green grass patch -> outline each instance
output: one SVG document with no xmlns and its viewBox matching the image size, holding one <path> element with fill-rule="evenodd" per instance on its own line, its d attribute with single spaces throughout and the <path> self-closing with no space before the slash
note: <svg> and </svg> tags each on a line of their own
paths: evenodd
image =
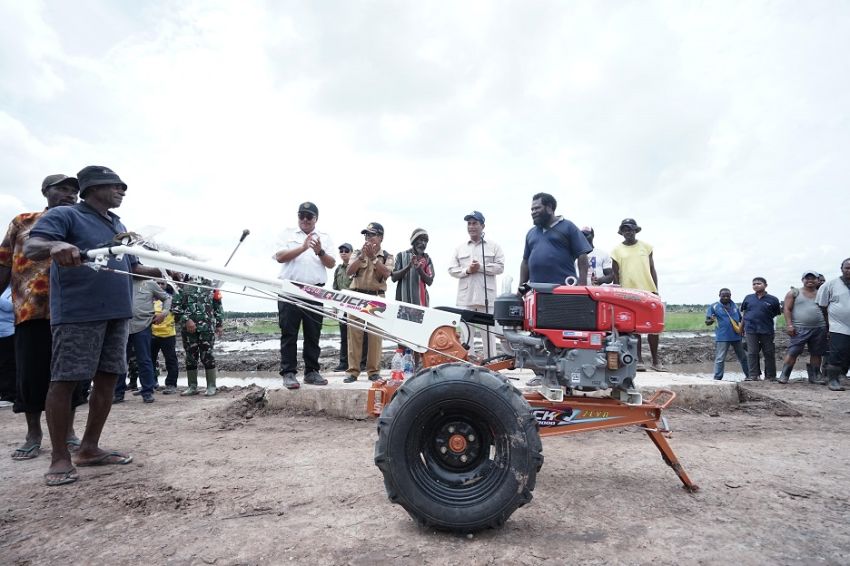
<svg viewBox="0 0 850 566">
<path fill-rule="evenodd" d="M 713 331 L 716 326 L 706 326 L 704 322 L 705 320 L 705 310 L 698 312 L 667 312 L 665 315 L 665 332 L 684 331 Z M 784 328 L 785 324 L 784 316 L 780 315 L 776 320 L 776 328 Z"/>
</svg>

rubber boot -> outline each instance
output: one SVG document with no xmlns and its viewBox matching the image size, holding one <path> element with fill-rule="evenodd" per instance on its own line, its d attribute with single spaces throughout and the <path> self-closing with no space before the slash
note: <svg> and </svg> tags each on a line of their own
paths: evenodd
<svg viewBox="0 0 850 566">
<path fill-rule="evenodd" d="M 197 385 L 198 369 L 187 369 L 188 388 L 180 394 L 183 396 L 189 396 L 198 394 Z"/>
<path fill-rule="evenodd" d="M 787 363 L 785 363 L 782 368 L 780 375 L 777 381 L 781 384 L 787 384 L 790 378 L 790 374 L 793 368 L 793 366 Z"/>
<path fill-rule="evenodd" d="M 822 385 L 827 385 L 827 379 L 824 373 L 819 366 L 813 366 L 814 378 L 813 384 Z"/>
<path fill-rule="evenodd" d="M 806 364 L 807 375 L 808 377 L 808 381 L 811 385 L 816 383 L 815 378 L 816 375 L 815 370 L 815 366 L 812 364 Z"/>
<path fill-rule="evenodd" d="M 840 382 L 841 373 L 839 368 L 832 366 L 828 366 L 827 370 L 828 388 L 832 391 L 844 391 L 845 389 Z"/>
<path fill-rule="evenodd" d="M 216 384 L 217 372 L 216 368 L 205 368 L 206 386 L 205 396 L 214 396 L 217 392 Z"/>
</svg>

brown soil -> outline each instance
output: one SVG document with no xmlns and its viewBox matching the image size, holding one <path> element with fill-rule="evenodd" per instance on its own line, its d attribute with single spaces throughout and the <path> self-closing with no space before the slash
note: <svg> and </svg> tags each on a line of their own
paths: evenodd
<svg viewBox="0 0 850 566">
<path fill-rule="evenodd" d="M 850 442 L 846 433 L 850 395 L 798 382 L 788 386 L 759 382 L 745 385 L 745 402 L 736 408 L 709 414 L 670 410 L 671 443 L 700 492 L 688 495 L 645 436 L 632 428 L 544 440 L 545 459 L 532 502 L 515 513 L 504 528 L 480 533 L 470 538 L 419 529 L 401 508 L 387 501 L 380 474 L 372 462 L 376 423 L 268 411 L 261 390 L 228 391 L 212 399 L 157 396 L 157 403 L 145 405 L 136 397 L 114 408 L 104 434 L 104 445 L 130 450 L 136 459 L 131 465 L 80 469 L 80 482 L 50 489 L 41 483 L 50 455 L 22 462 L 0 457 L 0 562 L 7 564 L 332 564 L 717 564 L 850 564 Z M 23 419 L 6 410 L 0 414 L 0 442 L 9 454 L 23 435 Z"/>
</svg>

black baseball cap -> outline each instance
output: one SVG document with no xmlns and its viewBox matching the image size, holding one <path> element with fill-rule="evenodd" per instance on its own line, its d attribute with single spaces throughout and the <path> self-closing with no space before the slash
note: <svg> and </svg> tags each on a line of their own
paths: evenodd
<svg viewBox="0 0 850 566">
<path fill-rule="evenodd" d="M 370 222 L 365 229 L 361 231 L 361 234 L 365 234 L 371 232 L 373 232 L 379 235 L 384 235 L 384 230 L 383 226 L 379 223 L 375 222 Z"/>
<path fill-rule="evenodd" d="M 77 175 L 78 182 L 80 189 L 80 197 L 84 198 L 86 193 L 89 188 L 102 185 L 122 185 L 126 191 L 127 186 L 116 173 L 107 167 L 94 165 L 88 166 L 79 171 Z"/>
<path fill-rule="evenodd" d="M 347 243 L 342 243 L 338 248 L 341 253 L 344 250 L 348 252 L 352 252 L 353 251 L 353 247 L 351 244 Z"/>
<path fill-rule="evenodd" d="M 79 190 L 79 183 L 77 179 L 73 177 L 69 177 L 63 174 L 52 174 L 54 175 L 49 175 L 43 180 L 42 187 L 42 193 L 45 194 L 48 188 L 60 185 L 67 185 L 72 186 Z"/>
<path fill-rule="evenodd" d="M 308 212 L 318 217 L 319 213 L 317 206 L 313 203 L 308 201 L 301 203 L 298 209 L 298 213 L 304 212 Z"/>
</svg>

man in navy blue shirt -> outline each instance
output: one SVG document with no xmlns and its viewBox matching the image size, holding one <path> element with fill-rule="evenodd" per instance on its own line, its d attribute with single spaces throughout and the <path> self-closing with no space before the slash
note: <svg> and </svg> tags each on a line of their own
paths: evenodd
<svg viewBox="0 0 850 566">
<path fill-rule="evenodd" d="M 99 447 L 100 436 L 110 411 L 116 378 L 127 371 L 126 347 L 132 310 L 132 284 L 129 276 L 82 266 L 80 250 L 94 248 L 113 241 L 115 235 L 127 231 L 118 216 L 108 210 L 121 206 L 127 187 L 115 172 L 103 166 L 88 166 L 77 174 L 82 202 L 76 205 L 51 208 L 35 224 L 24 247 L 24 253 L 31 261 L 51 258 L 50 289 L 51 325 L 53 344 L 50 385 L 46 402 L 46 417 L 52 445 L 52 460 L 44 479 L 49 486 L 69 484 L 79 479 L 75 467 L 131 463 L 132 456 Z M 86 428 L 73 464 L 66 443 L 71 395 L 77 382 L 93 380 Z M 107 267 L 121 271 L 160 277 L 160 270 L 141 266 L 135 257 L 126 255 L 122 259 L 110 258 Z"/>
<path fill-rule="evenodd" d="M 533 196 L 531 214 L 534 226 L 527 234 L 520 272 L 520 287 L 528 282 L 543 283 L 551 283 L 563 285 L 568 277 L 576 278 L 580 282 L 587 282 L 587 256 L 593 249 L 577 226 L 573 222 L 554 214 L 557 203 L 552 195 L 545 193 L 538 193 Z"/>
<path fill-rule="evenodd" d="M 758 380 L 761 373 L 760 368 L 759 351 L 763 353 L 766 379 L 772 381 L 776 380 L 776 365 L 774 339 L 774 318 L 781 313 L 779 300 L 766 292 L 767 283 L 764 277 L 755 277 L 752 282 L 754 293 L 746 296 L 740 306 L 743 313 L 743 329 L 747 346 L 747 355 L 749 370 L 749 375 L 745 379 L 749 381 Z"/>
</svg>

